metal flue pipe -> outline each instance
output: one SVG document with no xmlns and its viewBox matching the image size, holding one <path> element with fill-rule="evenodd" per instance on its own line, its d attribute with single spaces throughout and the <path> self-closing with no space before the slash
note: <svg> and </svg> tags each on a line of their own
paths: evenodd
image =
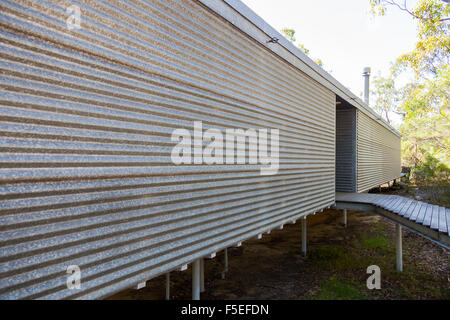
<svg viewBox="0 0 450 320">
<path fill-rule="evenodd" d="M 371 69 L 370 67 L 366 67 L 363 69 L 364 85 L 364 100 L 367 105 L 369 105 L 370 79 Z"/>
</svg>

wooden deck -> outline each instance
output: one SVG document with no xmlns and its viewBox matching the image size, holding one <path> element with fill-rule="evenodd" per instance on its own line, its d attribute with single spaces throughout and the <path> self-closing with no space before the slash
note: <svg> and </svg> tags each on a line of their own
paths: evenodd
<svg viewBox="0 0 450 320">
<path fill-rule="evenodd" d="M 358 193 L 346 193 L 338 192 L 336 195 L 336 205 L 338 209 L 348 208 L 349 209 L 356 208 L 351 206 L 351 204 L 369 205 L 374 207 L 373 211 L 382 215 L 386 215 L 396 222 L 401 224 L 418 232 L 447 247 L 449 246 L 450 226 L 450 209 L 444 207 L 438 206 L 400 196 L 393 195 Z"/>
</svg>

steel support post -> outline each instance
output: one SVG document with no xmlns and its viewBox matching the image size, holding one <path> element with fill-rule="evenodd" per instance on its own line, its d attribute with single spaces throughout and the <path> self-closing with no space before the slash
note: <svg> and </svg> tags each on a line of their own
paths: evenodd
<svg viewBox="0 0 450 320">
<path fill-rule="evenodd" d="M 344 227 L 347 227 L 347 209 L 343 209 L 343 211 L 344 217 L 343 215 L 344 223 Z"/>
<path fill-rule="evenodd" d="M 200 300 L 200 274 L 201 262 L 199 258 L 192 263 L 192 300 Z"/>
<path fill-rule="evenodd" d="M 396 224 L 396 266 L 397 272 L 401 272 L 403 271 L 402 246 L 402 227 L 398 224 Z"/>
<path fill-rule="evenodd" d="M 307 248 L 307 220 L 306 216 L 302 218 L 302 255 L 305 256 L 306 256 Z"/>
<path fill-rule="evenodd" d="M 200 269 L 200 291 L 201 293 L 205 291 L 204 280 L 204 271 L 205 273 L 204 266 L 204 259 L 202 258 L 203 259 L 199 259 L 201 260 Z"/>
<path fill-rule="evenodd" d="M 166 273 L 166 286 L 165 299 L 168 300 L 170 299 L 170 273 Z"/>
<path fill-rule="evenodd" d="M 224 251 L 224 269 L 222 273 L 222 279 L 225 279 L 225 275 L 227 271 L 228 273 L 228 255 L 227 248 L 225 248 Z"/>
</svg>

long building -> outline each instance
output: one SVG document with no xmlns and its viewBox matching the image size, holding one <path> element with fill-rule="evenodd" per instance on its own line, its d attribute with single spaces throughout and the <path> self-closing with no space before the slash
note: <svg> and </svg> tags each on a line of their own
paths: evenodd
<svg viewBox="0 0 450 320">
<path fill-rule="evenodd" d="M 357 97 L 312 61 L 238 0 L 65 1 L 61 0 L 36 1 L 5 0 L 0 3 L 0 148 L 0 299 L 93 299 L 102 298 L 183 266 L 204 257 L 333 205 L 336 191 L 365 191 L 400 176 L 400 135 Z M 80 288 L 68 288 L 67 281 L 72 266 L 78 267 L 82 275 Z"/>
<path fill-rule="evenodd" d="M 388 130 L 379 119 L 373 119 L 359 109 L 338 98 L 336 109 L 336 192 L 365 192 L 375 187 L 396 179 L 400 176 L 401 170 L 401 135 L 394 130 Z"/>
</svg>

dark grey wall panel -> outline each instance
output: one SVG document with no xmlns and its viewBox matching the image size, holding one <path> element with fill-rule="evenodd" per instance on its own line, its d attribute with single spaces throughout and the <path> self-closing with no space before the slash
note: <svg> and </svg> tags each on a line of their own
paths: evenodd
<svg viewBox="0 0 450 320">
<path fill-rule="evenodd" d="M 353 107 L 342 108 L 338 106 L 336 112 L 336 191 L 345 192 L 356 192 L 356 109 Z"/>
</svg>

